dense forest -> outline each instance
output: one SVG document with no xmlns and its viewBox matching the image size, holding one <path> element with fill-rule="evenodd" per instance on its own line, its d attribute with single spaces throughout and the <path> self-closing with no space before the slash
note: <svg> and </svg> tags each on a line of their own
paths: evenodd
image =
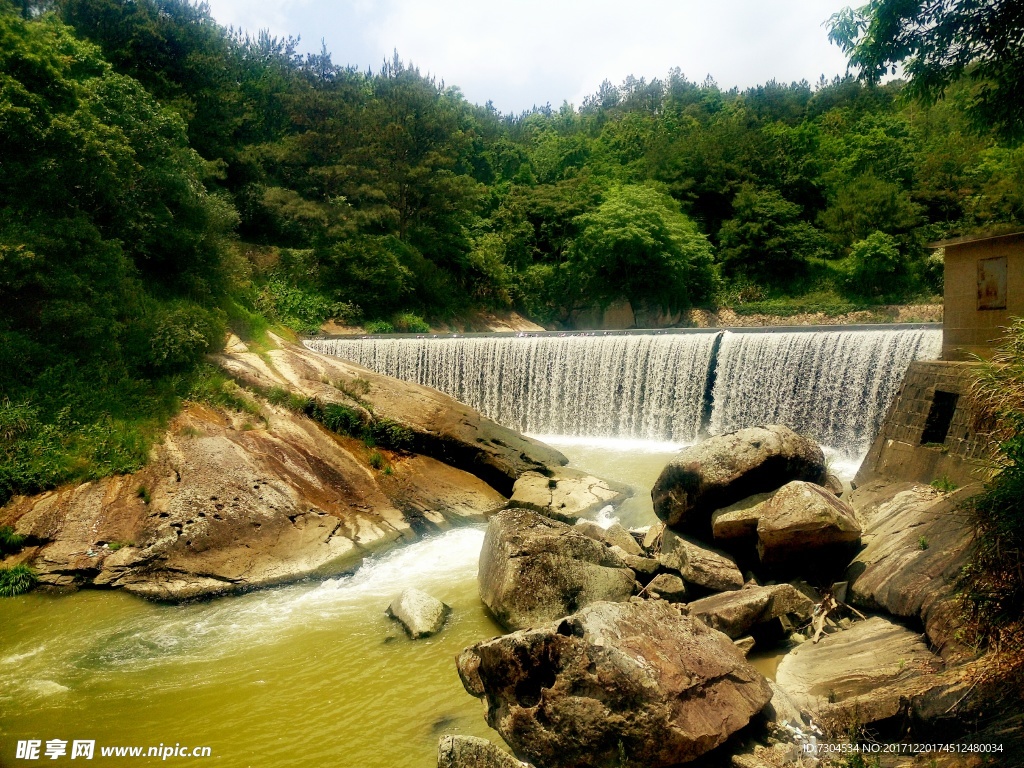
<svg viewBox="0 0 1024 768">
<path fill-rule="evenodd" d="M 299 55 L 297 41 L 225 29 L 189 0 L 58 0 L 44 3 L 0 1 L 0 476 L 0 499 L 72 479 L 132 469 L 144 462 L 150 438 L 182 399 L 211 384 L 199 360 L 231 329 L 249 338 L 270 323 L 309 333 L 330 318 L 378 329 L 421 330 L 426 319 L 443 319 L 482 309 L 516 309 L 543 323 L 568 323 L 579 310 L 627 298 L 634 306 L 675 310 L 693 306 L 763 308 L 841 307 L 927 298 L 941 292 L 941 262 L 924 246 L 930 241 L 991 225 L 1024 222 L 1024 149 L 968 120 L 977 85 L 965 78 L 929 107 L 903 97 L 901 82 L 875 85 L 848 78 L 727 90 L 672 70 L 664 79 L 606 82 L 580 105 L 543 106 L 515 116 L 467 102 L 458 89 L 423 74 L 396 54 L 375 72 L 336 66 L 329 52 Z"/>
</svg>

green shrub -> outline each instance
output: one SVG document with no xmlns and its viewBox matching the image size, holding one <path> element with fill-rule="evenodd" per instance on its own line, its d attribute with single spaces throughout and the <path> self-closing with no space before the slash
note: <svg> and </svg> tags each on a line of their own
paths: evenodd
<svg viewBox="0 0 1024 768">
<path fill-rule="evenodd" d="M 372 468 L 380 470 L 386 465 L 385 457 L 378 451 L 373 451 L 369 457 L 369 463 Z"/>
<path fill-rule="evenodd" d="M 413 450 L 415 436 L 412 430 L 392 420 L 384 418 L 377 418 L 367 424 L 364 433 L 364 440 L 369 437 L 374 444 L 383 446 L 393 450 L 404 451 Z"/>
<path fill-rule="evenodd" d="M 370 334 L 390 334 L 395 332 L 395 327 L 389 322 L 381 320 L 373 320 L 365 323 L 364 326 L 365 331 Z"/>
<path fill-rule="evenodd" d="M 938 478 L 937 478 L 930 483 L 932 487 L 944 493 L 948 493 L 957 489 L 958 485 L 947 476 L 944 475 Z"/>
<path fill-rule="evenodd" d="M 422 318 L 414 314 L 406 312 L 396 315 L 393 320 L 394 331 L 402 333 L 429 333 L 430 327 Z"/>
<path fill-rule="evenodd" d="M 282 406 L 292 411 L 300 413 L 305 413 L 310 408 L 312 403 L 311 399 L 284 388 L 275 386 L 269 389 L 266 394 L 267 400 L 275 405 Z"/>
<path fill-rule="evenodd" d="M 332 431 L 336 433 L 356 437 L 360 435 L 363 429 L 363 417 L 360 412 L 353 408 L 344 405 L 331 403 L 325 404 L 313 400 L 307 409 L 306 414 Z"/>
<path fill-rule="evenodd" d="M 38 578 L 34 570 L 23 564 L 7 568 L 0 568 L 0 597 L 13 597 L 28 592 L 37 584 Z"/>
<path fill-rule="evenodd" d="M 848 289 L 856 295 L 864 297 L 878 297 L 899 295 L 905 292 L 908 278 L 907 261 L 901 253 L 896 239 L 887 234 L 876 231 L 863 240 L 853 244 L 850 253 L 850 272 L 848 282 Z"/>
<path fill-rule="evenodd" d="M 13 528 L 9 526 L 0 526 L 0 555 L 4 555 L 14 553 L 20 550 L 24 546 L 25 538 L 23 535 L 17 534 Z"/>
</svg>

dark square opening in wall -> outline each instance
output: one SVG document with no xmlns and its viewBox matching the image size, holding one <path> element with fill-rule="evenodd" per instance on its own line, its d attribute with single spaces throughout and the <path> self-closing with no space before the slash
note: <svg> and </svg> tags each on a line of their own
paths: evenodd
<svg viewBox="0 0 1024 768">
<path fill-rule="evenodd" d="M 959 394 L 936 390 L 930 408 L 920 440 L 920 444 L 940 444 L 945 442 L 958 402 Z"/>
</svg>

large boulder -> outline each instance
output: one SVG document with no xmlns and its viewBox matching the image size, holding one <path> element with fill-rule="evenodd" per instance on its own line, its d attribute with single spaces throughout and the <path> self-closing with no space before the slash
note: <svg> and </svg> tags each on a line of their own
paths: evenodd
<svg viewBox="0 0 1024 768">
<path fill-rule="evenodd" d="M 803 481 L 793 481 L 784 486 L 759 505 L 759 520 L 757 526 L 758 554 L 765 565 L 779 565 L 790 559 L 814 559 L 822 555 L 835 553 L 842 548 L 852 548 L 860 540 L 861 528 L 852 507 L 821 486 Z"/>
<path fill-rule="evenodd" d="M 839 721 L 845 719 L 864 724 L 886 720 L 900 714 L 913 696 L 921 695 L 935 685 L 948 683 L 935 675 L 944 668 L 940 658 L 931 653 L 919 634 L 881 617 L 873 617 L 852 625 L 849 629 L 826 636 L 818 643 L 803 643 L 782 658 L 776 673 L 776 684 L 802 709 Z"/>
<path fill-rule="evenodd" d="M 418 639 L 431 636 L 439 632 L 443 627 L 451 610 L 449 606 L 428 594 L 415 588 L 407 588 L 389 606 L 385 613 L 401 623 L 411 639 Z"/>
<path fill-rule="evenodd" d="M 567 464 L 567 459 L 558 451 L 496 423 L 464 404 L 434 389 L 383 375 L 341 358 L 320 354 L 270 334 L 277 346 L 261 354 L 250 350 L 235 338 L 224 353 L 213 356 L 215 363 L 245 386 L 267 392 L 282 389 L 307 398 L 323 406 L 341 406 L 376 424 L 384 433 L 396 426 L 409 437 L 410 449 L 475 475 L 506 496 L 511 496 L 516 479 L 528 471 L 547 473 L 551 467 Z"/>
<path fill-rule="evenodd" d="M 744 429 L 709 439 L 685 449 L 669 462 L 654 485 L 652 496 L 655 513 L 675 529 L 706 536 L 710 531 L 710 519 L 713 512 L 756 494 L 772 491 L 793 480 L 801 480 L 823 484 L 827 475 L 823 452 L 816 443 L 781 425 L 771 425 Z"/>
<path fill-rule="evenodd" d="M 724 553 L 706 547 L 685 537 L 666 530 L 663 536 L 659 560 L 665 568 L 678 572 L 684 581 L 711 591 L 739 590 L 744 584 L 743 575 L 733 559 Z"/>
<path fill-rule="evenodd" d="M 534 626 L 569 614 L 590 603 L 598 601 L 625 601 L 633 594 L 635 575 L 606 544 L 594 540 L 570 526 L 529 510 L 513 508 L 502 511 L 490 520 L 481 553 L 478 576 L 481 598 L 496 619 L 507 629 L 514 630 Z"/>
<path fill-rule="evenodd" d="M 698 621 L 682 616 L 665 601 L 645 601 L 637 603 L 596 603 L 567 618 L 532 631 L 522 631 L 477 644 L 459 656 L 459 671 L 468 692 L 486 698 L 488 723 L 498 731 L 519 757 L 547 768 L 640 765 L 656 768 L 687 762 L 717 746 L 742 727 L 772 699 L 771 687 L 728 638 Z"/>
<path fill-rule="evenodd" d="M 447 735 L 440 738 L 438 749 L 438 768 L 529 768 L 528 764 L 521 762 L 499 747 L 484 739 L 463 735 Z"/>
<path fill-rule="evenodd" d="M 424 456 L 387 453 L 392 474 L 386 475 L 369 466 L 366 448 L 360 441 L 341 439 L 307 417 L 238 390 L 254 414 L 190 403 L 172 422 L 143 470 L 13 500 L 0 511 L 0 525 L 10 525 L 36 545 L 31 562 L 43 584 L 57 587 L 94 586 L 120 588 L 145 597 L 169 601 L 199 598 L 350 571 L 366 556 L 389 545 L 470 520 L 481 521 L 507 500 L 479 478 Z"/>
<path fill-rule="evenodd" d="M 966 516 L 958 512 L 958 506 L 971 489 L 946 495 L 924 485 L 894 486 L 888 494 L 885 488 L 867 486 L 855 492 L 852 499 L 866 526 L 862 538 L 865 545 L 848 568 L 846 576 L 850 582 L 848 602 L 867 610 L 883 610 L 896 616 L 921 621 L 932 644 L 944 653 L 955 648 L 954 637 L 958 624 L 953 599 L 953 582 L 965 563 L 972 543 L 972 529 Z"/>
<path fill-rule="evenodd" d="M 582 517 L 595 514 L 604 507 L 618 505 L 632 494 L 632 490 L 627 486 L 598 478 L 582 471 L 567 467 L 553 467 L 544 473 L 533 471 L 524 472 L 515 482 L 510 500 L 513 506 L 535 510 L 562 521 L 571 523 Z"/>
<path fill-rule="evenodd" d="M 710 596 L 687 604 L 686 609 L 689 615 L 700 619 L 713 628 L 735 639 L 751 633 L 757 627 L 778 619 L 787 618 L 791 623 L 799 625 L 809 621 L 814 608 L 813 602 L 788 583 L 761 587 L 751 587 Z"/>
</svg>

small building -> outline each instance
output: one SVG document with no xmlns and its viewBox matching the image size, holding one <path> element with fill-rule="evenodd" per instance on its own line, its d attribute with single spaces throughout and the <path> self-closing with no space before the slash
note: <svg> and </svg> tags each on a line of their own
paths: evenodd
<svg viewBox="0 0 1024 768">
<path fill-rule="evenodd" d="M 1024 229 L 1001 234 L 983 234 L 948 240 L 930 244 L 933 248 L 944 247 L 944 331 L 942 360 L 969 360 L 974 355 L 988 357 L 1012 317 L 1024 317 Z"/>
</svg>

